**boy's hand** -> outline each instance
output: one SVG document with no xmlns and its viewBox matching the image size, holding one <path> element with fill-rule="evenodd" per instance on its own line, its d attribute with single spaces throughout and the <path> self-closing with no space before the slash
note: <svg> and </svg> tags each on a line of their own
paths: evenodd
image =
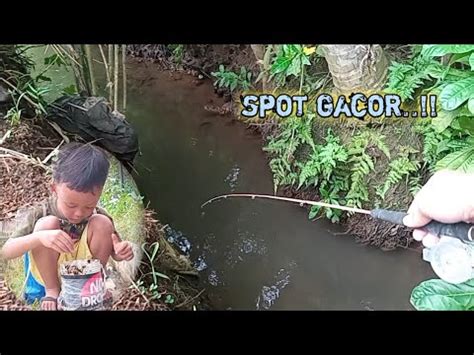
<svg viewBox="0 0 474 355">
<path fill-rule="evenodd" d="M 134 255 L 131 245 L 131 244 L 126 241 L 120 241 L 118 237 L 114 232 L 112 235 L 112 239 L 114 251 L 114 260 L 118 261 L 122 261 L 124 260 L 129 261 L 133 259 Z"/>
<path fill-rule="evenodd" d="M 59 230 L 45 230 L 34 232 L 36 233 L 41 244 L 46 247 L 54 250 L 59 253 L 68 253 L 73 252 L 74 248 L 74 243 L 72 239 L 68 234 L 63 231 L 58 229 Z"/>
</svg>

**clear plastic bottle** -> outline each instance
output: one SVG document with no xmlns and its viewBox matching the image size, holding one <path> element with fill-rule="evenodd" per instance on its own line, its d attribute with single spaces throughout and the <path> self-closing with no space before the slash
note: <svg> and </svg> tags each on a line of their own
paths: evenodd
<svg viewBox="0 0 474 355">
<path fill-rule="evenodd" d="M 458 239 L 450 237 L 443 236 L 437 244 L 430 248 L 425 248 L 423 251 L 423 259 L 431 263 L 432 268 L 439 278 L 447 282 L 454 284 L 464 283 L 474 277 L 474 245 L 470 243 L 465 243 Z"/>
</svg>

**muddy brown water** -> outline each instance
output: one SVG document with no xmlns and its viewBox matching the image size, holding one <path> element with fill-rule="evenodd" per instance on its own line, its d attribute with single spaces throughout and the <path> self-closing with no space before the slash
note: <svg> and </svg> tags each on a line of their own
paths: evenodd
<svg viewBox="0 0 474 355">
<path fill-rule="evenodd" d="M 128 66 L 128 90 L 127 117 L 139 134 L 141 153 L 137 160 L 137 182 L 145 198 L 156 211 L 160 220 L 166 227 L 167 237 L 191 258 L 200 272 L 205 287 L 216 309 L 249 310 L 413 310 L 409 302 L 411 291 L 421 281 L 435 277 L 429 265 L 421 260 L 420 253 L 409 250 L 384 251 L 356 243 L 352 236 L 336 234 L 342 232 L 341 228 L 324 219 L 312 222 L 307 219 L 307 211 L 296 205 L 274 201 L 242 199 L 219 200 L 201 210 L 200 205 L 215 195 L 233 192 L 273 193 L 272 178 L 260 138 L 246 129 L 244 125 L 206 111 L 203 105 L 223 103 L 213 94 L 212 81 L 201 81 L 183 74 L 160 72 L 154 64 L 129 61 Z"/>
</svg>

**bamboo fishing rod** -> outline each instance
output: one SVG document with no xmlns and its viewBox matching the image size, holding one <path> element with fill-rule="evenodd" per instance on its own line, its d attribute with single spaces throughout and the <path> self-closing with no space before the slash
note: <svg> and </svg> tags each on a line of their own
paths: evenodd
<svg viewBox="0 0 474 355">
<path fill-rule="evenodd" d="M 335 204 L 331 204 L 323 202 L 299 199 L 270 195 L 246 193 L 234 193 L 232 194 L 225 194 L 214 197 L 202 204 L 201 208 L 217 200 L 231 198 L 249 198 L 253 199 L 258 198 L 284 201 L 289 202 L 298 203 L 301 207 L 305 205 L 311 205 L 337 209 L 370 215 L 373 218 L 405 226 L 403 220 L 407 213 L 405 212 L 380 209 L 367 210 L 353 207 L 343 206 Z M 474 225 L 463 222 L 449 224 L 436 221 L 433 220 L 424 226 L 416 228 L 423 229 L 432 234 L 439 236 L 443 235 L 460 239 L 464 241 L 474 242 Z"/>
</svg>

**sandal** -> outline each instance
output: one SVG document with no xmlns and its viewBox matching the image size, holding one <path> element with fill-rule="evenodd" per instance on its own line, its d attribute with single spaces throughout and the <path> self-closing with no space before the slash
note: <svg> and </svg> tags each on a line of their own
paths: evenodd
<svg viewBox="0 0 474 355">
<path fill-rule="evenodd" d="M 46 302 L 54 302 L 56 308 L 53 310 L 58 310 L 58 305 L 57 298 L 55 297 L 50 296 L 46 296 L 42 298 L 41 298 L 40 302 L 41 306 L 41 310 L 47 310 L 43 308 L 43 303 Z"/>
</svg>

